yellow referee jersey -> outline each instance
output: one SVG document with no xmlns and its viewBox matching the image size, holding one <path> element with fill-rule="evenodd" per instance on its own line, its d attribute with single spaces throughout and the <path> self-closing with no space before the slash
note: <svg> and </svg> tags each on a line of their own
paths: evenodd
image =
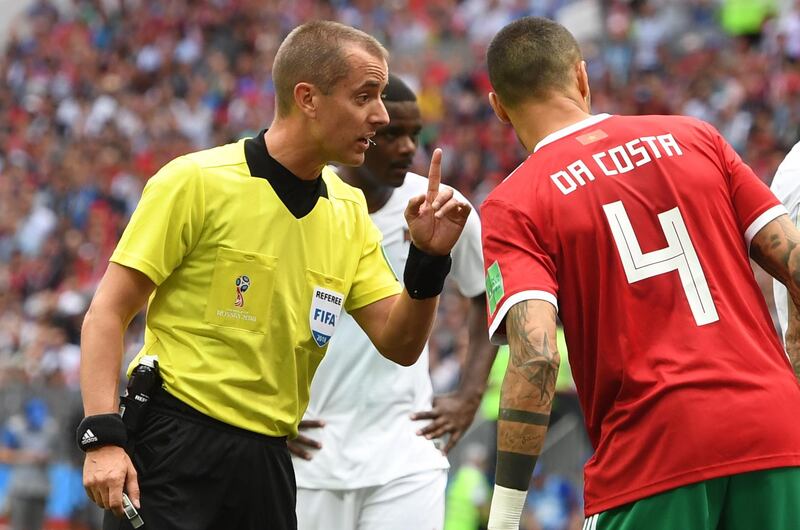
<svg viewBox="0 0 800 530">
<path fill-rule="evenodd" d="M 147 184 L 140 201 L 110 261 L 141 271 L 157 285 L 148 306 L 144 347 L 128 369 L 136 365 L 141 355 L 156 354 L 167 391 L 204 414 L 240 428 L 272 436 L 294 435 L 308 403 L 310 381 L 324 354 L 342 309 L 351 311 L 400 292 L 400 286 L 384 258 L 380 244 L 381 236 L 369 217 L 362 192 L 344 183 L 328 167 L 317 181 L 302 182 L 268 155 L 262 133 L 255 138 L 183 156 L 167 164 Z"/>
</svg>

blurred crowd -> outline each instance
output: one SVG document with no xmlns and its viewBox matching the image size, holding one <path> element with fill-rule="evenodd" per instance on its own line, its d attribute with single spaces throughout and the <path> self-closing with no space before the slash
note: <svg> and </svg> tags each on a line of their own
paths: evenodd
<svg viewBox="0 0 800 530">
<path fill-rule="evenodd" d="M 490 86 L 483 58 L 488 42 L 506 23 L 522 15 L 547 16 L 561 21 L 579 37 L 589 66 L 594 111 L 626 114 L 683 113 L 714 123 L 766 183 L 790 146 L 800 138 L 800 0 L 717 0 L 285 0 L 36 0 L 10 28 L 0 62 L 0 421 L 4 433 L 34 398 L 44 398 L 60 436 L 48 456 L 50 462 L 77 463 L 70 436 L 79 415 L 78 381 L 80 320 L 146 180 L 165 162 L 178 155 L 254 134 L 270 123 L 275 106 L 270 67 L 280 40 L 295 26 L 312 18 L 336 19 L 377 36 L 391 52 L 390 69 L 417 91 L 425 125 L 416 164 L 423 173 L 432 146 L 444 148 L 443 180 L 466 194 L 476 204 L 525 157 L 511 130 L 495 119 L 485 98 Z M 444 299 L 431 350 L 431 369 L 437 392 L 454 388 L 466 343 L 464 301 L 449 293 Z M 141 315 L 128 334 L 126 349 L 133 354 L 142 340 Z M 568 526 L 548 525 L 531 515 L 530 529 L 562 530 Z M 80 496 L 62 511 L 69 512 L 81 503 Z"/>
</svg>

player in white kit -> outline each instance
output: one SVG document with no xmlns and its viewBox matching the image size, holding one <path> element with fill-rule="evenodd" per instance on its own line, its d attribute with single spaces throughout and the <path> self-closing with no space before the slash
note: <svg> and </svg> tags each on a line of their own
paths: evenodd
<svg viewBox="0 0 800 530">
<path fill-rule="evenodd" d="M 771 190 L 786 207 L 792 220 L 797 226 L 800 222 L 800 142 L 798 142 L 788 154 L 777 170 L 771 185 Z M 777 280 L 773 280 L 773 291 L 782 337 L 792 365 L 796 374 L 800 379 L 800 316 L 793 303 L 789 302 L 787 288 Z"/>
<path fill-rule="evenodd" d="M 473 208 L 458 244 L 453 248 L 451 275 L 462 295 L 470 299 L 470 309 L 463 322 L 469 326 L 469 347 L 458 390 L 450 395 L 433 397 L 427 348 L 413 367 L 401 367 L 382 357 L 351 317 L 343 312 L 335 334 L 312 383 L 310 404 L 300 425 L 300 437 L 290 442 L 298 487 L 297 508 L 298 530 L 375 530 L 442 529 L 448 464 L 445 454 L 469 427 L 481 398 L 496 350 L 487 340 L 485 294 L 479 219 Z M 409 245 L 408 230 L 403 213 L 409 198 L 427 191 L 427 179 L 409 171 L 416 149 L 421 117 L 414 93 L 398 78 L 392 75 L 382 96 L 391 122 L 378 131 L 361 168 L 343 168 L 342 179 L 364 191 L 372 220 L 382 232 L 385 255 L 395 271 L 403 271 Z M 441 439 L 443 452 L 434 444 Z M 459 200 L 467 200 L 456 190 Z"/>
</svg>

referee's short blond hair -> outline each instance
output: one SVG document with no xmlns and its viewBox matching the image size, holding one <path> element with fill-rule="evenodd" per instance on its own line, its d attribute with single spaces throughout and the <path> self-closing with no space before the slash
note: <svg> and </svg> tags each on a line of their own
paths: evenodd
<svg viewBox="0 0 800 530">
<path fill-rule="evenodd" d="M 302 81 L 312 84 L 328 95 L 338 81 L 347 76 L 349 65 L 344 53 L 347 43 L 359 46 L 372 55 L 388 60 L 388 52 L 375 38 L 357 29 L 336 22 L 320 20 L 306 23 L 292 30 L 278 48 L 274 61 L 272 73 L 276 96 L 277 115 L 282 118 L 291 112 L 295 86 Z"/>
</svg>

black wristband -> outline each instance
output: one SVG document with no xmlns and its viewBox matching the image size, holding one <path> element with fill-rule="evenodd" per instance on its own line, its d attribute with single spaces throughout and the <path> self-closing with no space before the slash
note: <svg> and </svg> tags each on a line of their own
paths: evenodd
<svg viewBox="0 0 800 530">
<path fill-rule="evenodd" d="M 436 256 L 425 253 L 419 249 L 411 241 L 407 260 L 404 271 L 404 285 L 412 299 L 423 299 L 438 296 L 442 291 L 445 279 L 450 270 L 452 261 L 450 255 Z"/>
<path fill-rule="evenodd" d="M 529 455 L 498 450 L 496 463 L 495 480 L 495 484 L 508 488 L 523 491 L 527 491 L 528 487 L 538 459 L 537 455 Z"/>
<path fill-rule="evenodd" d="M 94 415 L 85 417 L 81 422 L 78 427 L 76 435 L 76 441 L 80 449 L 84 452 L 94 448 L 109 445 L 113 445 L 124 447 L 127 441 L 127 431 L 120 415 L 116 413 Z"/>
</svg>

